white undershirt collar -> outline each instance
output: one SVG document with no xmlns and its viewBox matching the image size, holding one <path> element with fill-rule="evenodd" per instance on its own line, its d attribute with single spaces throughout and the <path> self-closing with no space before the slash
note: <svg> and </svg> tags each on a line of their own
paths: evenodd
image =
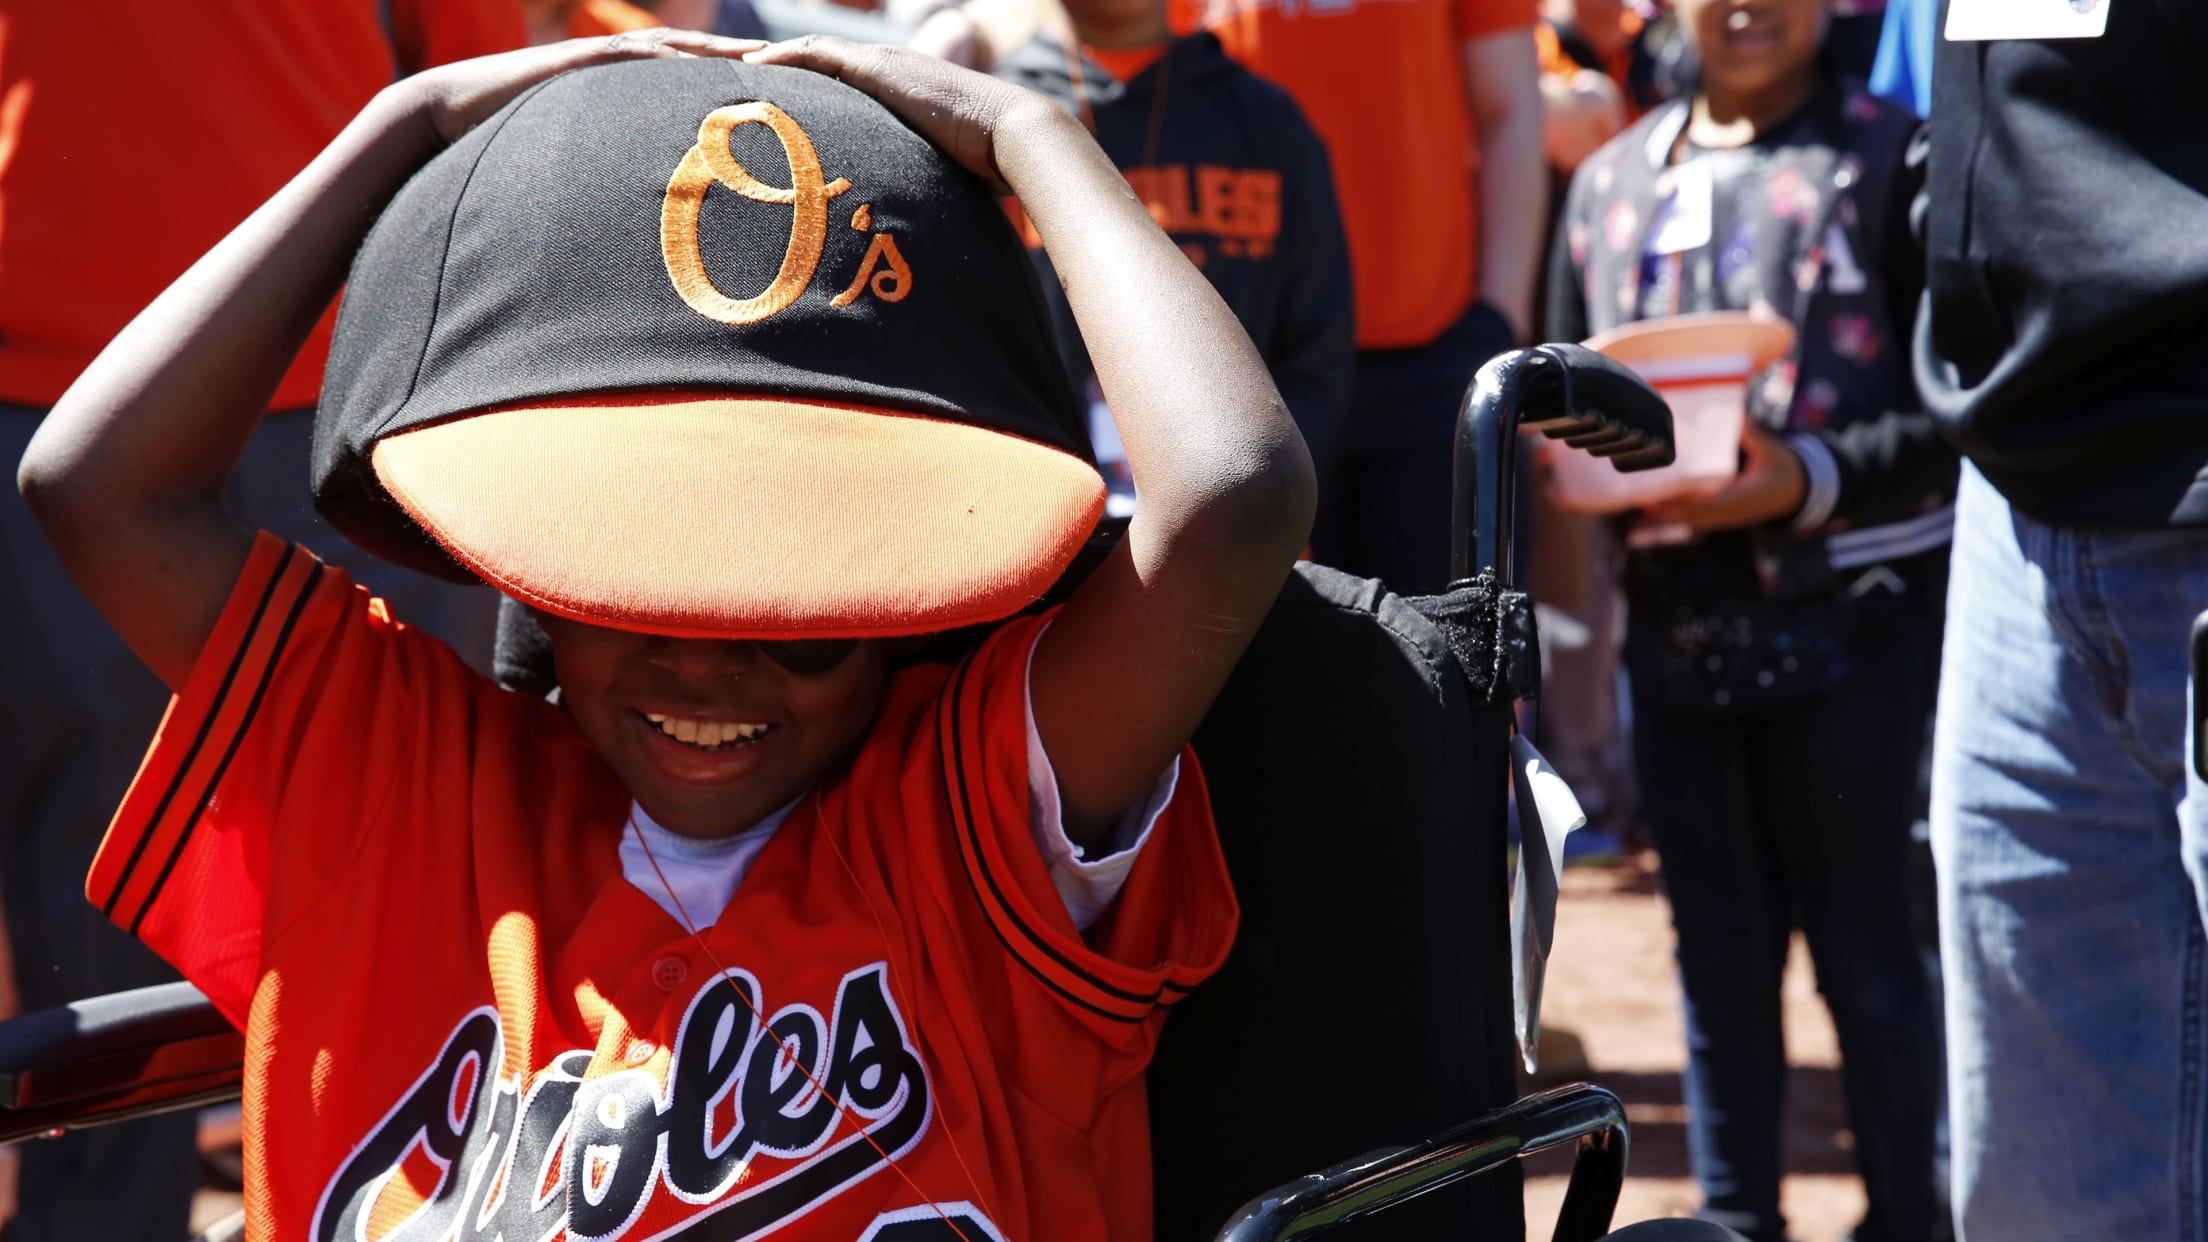
<svg viewBox="0 0 2208 1242">
<path fill-rule="evenodd" d="M 694 930 L 703 930 L 717 921 L 760 852 L 803 797 L 776 810 L 751 827 L 728 837 L 698 838 L 676 833 L 657 823 L 639 804 L 631 803 L 631 831 L 625 826 L 619 850 L 624 876 L 681 924 L 687 919 Z"/>
</svg>

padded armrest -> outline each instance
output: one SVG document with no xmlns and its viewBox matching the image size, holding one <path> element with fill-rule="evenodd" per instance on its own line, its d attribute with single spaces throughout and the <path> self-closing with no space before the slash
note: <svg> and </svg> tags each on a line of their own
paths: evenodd
<svg viewBox="0 0 2208 1242">
<path fill-rule="evenodd" d="M 0 1144 L 56 1130 L 80 1128 L 237 1097 L 241 1088 L 244 1039 L 194 986 L 178 983 L 102 996 L 0 1022 Z"/>
</svg>

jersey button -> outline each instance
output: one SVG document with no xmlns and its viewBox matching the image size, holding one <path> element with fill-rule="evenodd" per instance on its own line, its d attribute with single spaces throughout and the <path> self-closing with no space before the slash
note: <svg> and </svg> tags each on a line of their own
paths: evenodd
<svg viewBox="0 0 2208 1242">
<path fill-rule="evenodd" d="M 687 978 L 689 968 L 686 958 L 670 954 L 656 959 L 651 968 L 651 976 L 655 985 L 664 992 L 671 992 Z"/>
</svg>

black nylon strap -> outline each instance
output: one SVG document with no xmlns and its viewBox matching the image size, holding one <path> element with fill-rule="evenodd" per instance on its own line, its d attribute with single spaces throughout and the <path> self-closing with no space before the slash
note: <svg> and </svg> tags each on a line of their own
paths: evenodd
<svg viewBox="0 0 2208 1242">
<path fill-rule="evenodd" d="M 1457 581 L 1441 595 L 1414 597 L 1405 601 L 1438 627 L 1462 671 L 1476 701 L 1491 704 L 1534 699 L 1538 694 L 1540 665 L 1536 621 L 1531 597 L 1522 591 L 1500 587 L 1491 571 L 1473 579 Z"/>
</svg>

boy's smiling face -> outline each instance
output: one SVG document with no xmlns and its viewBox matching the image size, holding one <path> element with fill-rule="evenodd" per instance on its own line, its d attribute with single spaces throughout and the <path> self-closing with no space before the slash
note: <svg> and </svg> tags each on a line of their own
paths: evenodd
<svg viewBox="0 0 2208 1242">
<path fill-rule="evenodd" d="M 815 673 L 792 672 L 749 641 L 683 639 L 600 627 L 539 613 L 539 619 L 551 639 L 562 701 L 583 734 L 655 822 L 693 838 L 723 837 L 744 830 L 816 785 L 856 750 L 880 708 L 890 676 L 890 646 L 884 641 L 861 641 L 842 659 Z"/>
</svg>

